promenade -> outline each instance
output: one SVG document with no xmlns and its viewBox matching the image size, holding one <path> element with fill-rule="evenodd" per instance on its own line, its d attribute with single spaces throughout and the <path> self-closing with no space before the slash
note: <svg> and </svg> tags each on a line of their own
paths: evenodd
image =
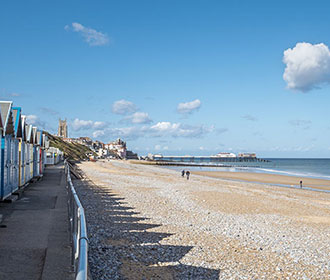
<svg viewBox="0 0 330 280">
<path fill-rule="evenodd" d="M 48 280 L 73 279 L 73 274 L 71 270 L 70 254 L 71 254 L 69 238 L 67 206 L 67 195 L 65 185 L 65 177 L 63 163 L 55 166 L 47 167 L 42 180 L 31 184 L 26 188 L 21 198 L 13 203 L 0 203 L 0 215 L 2 215 L 2 221 L 0 224 L 0 279 L 13 280 L 43 279 Z"/>
</svg>

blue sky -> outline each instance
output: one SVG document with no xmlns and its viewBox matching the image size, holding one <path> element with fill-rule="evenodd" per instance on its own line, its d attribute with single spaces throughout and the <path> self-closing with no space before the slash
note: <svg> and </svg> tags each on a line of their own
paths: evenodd
<svg viewBox="0 0 330 280">
<path fill-rule="evenodd" d="M 105 142 L 120 137 L 127 141 L 128 147 L 142 155 L 147 153 L 211 155 L 221 151 L 246 152 L 255 152 L 262 157 L 330 157 L 329 87 L 330 77 L 330 54 L 329 50 L 330 8 L 328 1 L 212 1 L 149 1 L 0 1 L 0 99 L 14 101 L 15 106 L 21 106 L 24 114 L 29 115 L 30 122 L 56 134 L 58 118 L 68 118 L 70 137 L 90 136 Z"/>
</svg>

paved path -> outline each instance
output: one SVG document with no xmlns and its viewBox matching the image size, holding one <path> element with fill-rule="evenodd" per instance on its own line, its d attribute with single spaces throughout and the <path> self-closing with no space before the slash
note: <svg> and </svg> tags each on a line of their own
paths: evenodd
<svg viewBox="0 0 330 280">
<path fill-rule="evenodd" d="M 67 196 L 65 186 L 65 177 L 63 164 L 46 168 L 43 180 L 30 184 L 25 190 L 22 197 L 18 200 L 10 204 L 0 203 L 0 215 L 3 215 L 3 220 L 0 226 L 0 279 L 7 279 L 15 280 L 42 279 L 49 280 L 73 279 L 70 264 L 70 250 L 67 209 Z"/>
</svg>

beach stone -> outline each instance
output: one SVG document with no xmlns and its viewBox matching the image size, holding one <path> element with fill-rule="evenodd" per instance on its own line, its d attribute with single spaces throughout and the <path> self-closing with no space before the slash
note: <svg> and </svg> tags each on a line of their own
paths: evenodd
<svg viewBox="0 0 330 280">
<path fill-rule="evenodd" d="M 84 181 L 75 180 L 74 183 L 86 212 L 90 243 L 89 260 L 93 279 L 291 279 L 329 279 L 329 242 L 330 230 L 326 218 L 330 216 L 329 194 L 297 189 L 287 189 L 269 185 L 230 181 L 194 175 L 189 181 L 181 179 L 176 171 L 157 167 L 132 164 L 122 161 L 105 162 L 99 161 L 94 163 L 84 162 L 78 165 L 87 177 Z"/>
</svg>

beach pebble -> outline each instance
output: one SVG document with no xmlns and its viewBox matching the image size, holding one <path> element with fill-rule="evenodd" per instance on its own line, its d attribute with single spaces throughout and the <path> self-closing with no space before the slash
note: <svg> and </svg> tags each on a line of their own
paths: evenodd
<svg viewBox="0 0 330 280">
<path fill-rule="evenodd" d="M 85 209 L 90 239 L 89 250 L 90 269 L 94 279 L 330 279 L 329 244 L 330 229 L 325 223 L 311 224 L 305 216 L 297 219 L 296 207 L 301 211 L 313 211 L 314 216 L 329 213 L 329 206 L 324 198 L 326 194 L 314 192 L 305 193 L 298 198 L 295 189 L 283 189 L 274 187 L 210 178 L 194 175 L 194 181 L 181 180 L 176 171 L 152 166 L 135 165 L 119 161 L 79 164 L 80 168 L 93 183 L 88 180 L 74 180 L 77 192 Z M 217 193 L 233 198 L 222 212 L 209 204 L 213 197 L 200 199 L 197 195 L 204 192 L 217 195 Z M 261 200 L 268 199 L 275 202 L 256 212 L 244 212 L 251 203 L 251 199 Z M 275 201 L 281 205 L 296 206 L 284 216 Z M 248 199 L 238 202 L 234 201 L 243 197 Z"/>
</svg>

